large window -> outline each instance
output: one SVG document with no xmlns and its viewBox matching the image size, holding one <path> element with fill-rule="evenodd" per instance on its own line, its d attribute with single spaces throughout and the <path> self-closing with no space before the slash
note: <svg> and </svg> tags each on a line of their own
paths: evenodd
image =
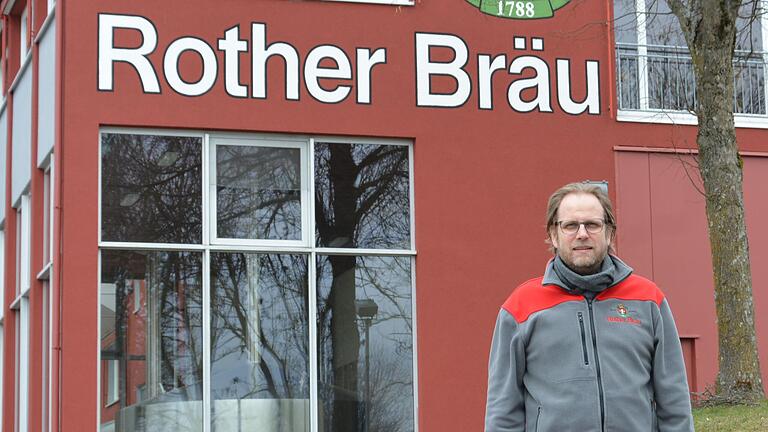
<svg viewBox="0 0 768 432">
<path fill-rule="evenodd" d="M 411 146 L 405 141 L 195 133 L 154 134 L 138 131 L 104 130 L 101 135 L 101 337 L 101 429 L 121 431 L 228 431 L 409 432 L 415 430 L 415 389 L 413 299 L 413 232 Z"/>
<path fill-rule="evenodd" d="M 614 0 L 616 55 L 617 95 L 619 112 L 631 115 L 633 111 L 678 112 L 693 112 L 697 103 L 692 60 L 676 18 L 671 12 L 665 0 Z M 756 1 L 743 4 L 737 24 L 738 30 L 734 63 L 734 91 L 733 109 L 736 114 L 766 116 L 766 56 L 762 22 L 768 23 L 768 17 L 760 10 L 762 2 Z"/>
</svg>

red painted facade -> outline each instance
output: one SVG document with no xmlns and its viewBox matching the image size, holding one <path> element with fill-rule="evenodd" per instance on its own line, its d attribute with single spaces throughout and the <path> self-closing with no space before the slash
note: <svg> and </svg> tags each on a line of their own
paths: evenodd
<svg viewBox="0 0 768 432">
<path fill-rule="evenodd" d="M 56 75 L 55 104 L 53 257 L 50 272 L 52 313 L 51 346 L 45 348 L 50 365 L 50 430 L 93 431 L 114 413 L 99 400 L 104 394 L 104 376 L 99 376 L 99 130 L 104 127 L 256 133 L 275 133 L 406 139 L 412 141 L 416 247 L 415 298 L 418 431 L 481 431 L 485 400 L 487 357 L 496 314 L 512 289 L 526 279 L 540 276 L 550 255 L 544 243 L 544 217 L 547 196 L 565 182 L 606 179 L 618 213 L 617 253 L 640 274 L 655 280 L 672 305 L 684 346 L 692 390 L 700 392 L 713 382 L 717 371 L 717 340 L 711 270 L 703 203 L 681 162 L 691 157 L 679 149 L 695 148 L 696 127 L 617 121 L 614 43 L 611 0 L 569 3 L 546 20 L 505 20 L 481 13 L 466 1 L 417 1 L 411 6 L 315 1 L 124 2 L 113 0 L 56 1 Z M 768 211 L 761 187 L 768 181 L 767 131 L 741 127 L 736 132 L 744 158 L 745 201 L 751 253 L 757 329 L 765 381 L 768 385 L 768 270 L 760 264 L 768 258 L 766 218 Z M 298 100 L 287 100 L 284 62 L 272 59 L 267 66 L 266 98 L 234 97 L 226 93 L 225 54 L 215 48 L 227 30 L 239 25 L 239 37 L 251 47 L 252 22 L 265 24 L 267 45 L 281 41 L 296 47 L 300 64 Z M 21 67 L 18 54 L 2 59 L 8 134 L 5 168 L 5 242 L 2 431 L 15 431 L 16 370 L 14 288 L 17 282 L 16 217 L 12 195 L 11 129 L 14 113 L 13 80 Z M 42 270 L 43 172 L 37 165 L 37 73 L 32 79 L 31 170 L 29 193 L 32 201 L 30 295 L 29 430 L 41 430 L 44 418 L 42 284 L 35 276 Z M 453 108 L 418 106 L 417 34 L 454 35 L 468 47 L 467 71 L 472 89 L 465 103 Z M 160 85 L 160 94 L 146 93 L 136 69 L 125 63 L 114 62 L 113 89 L 99 91 L 99 14 L 140 16 L 152 22 L 157 34 L 157 48 L 148 56 Z M 216 83 L 204 95 L 183 96 L 169 86 L 162 59 L 172 41 L 187 36 L 200 38 L 214 50 L 218 66 Z M 349 84 L 351 93 L 339 103 L 322 103 L 309 92 L 305 72 L 309 53 L 319 44 L 339 47 L 351 61 L 353 79 L 321 79 L 325 90 Z M 538 56 L 548 67 L 551 112 L 517 112 L 506 101 L 511 82 L 533 76 L 531 69 L 512 75 L 506 71 L 517 56 Z M 567 114 L 558 101 L 557 59 L 570 59 L 570 91 L 576 102 L 587 93 L 586 62 L 599 62 L 599 114 Z M 386 49 L 386 62 L 370 68 L 370 103 L 359 103 L 358 48 Z M 480 54 L 505 55 L 504 67 L 491 75 L 493 109 L 481 109 Z M 0 8 L 15 3 L 3 20 L 2 50 L 18 53 L 18 15 L 26 2 L 3 0 Z M 28 0 L 36 12 L 30 15 L 31 68 L 39 64 L 35 35 L 46 20 L 47 0 Z M 187 52 L 179 61 L 180 76 L 190 83 L 205 74 L 200 57 Z M 115 30 L 115 46 L 134 47 L 143 43 L 136 30 Z M 253 90 L 249 52 L 240 53 L 239 82 Z M 433 77 L 434 93 L 453 93 L 458 85 L 453 78 Z M 430 51 L 433 62 L 450 62 L 454 53 L 445 47 Z M 525 37 L 528 49 L 515 50 L 512 37 Z M 543 39 L 543 51 L 530 50 L 534 37 Z M 530 89 L 521 93 L 528 102 L 538 95 Z"/>
</svg>

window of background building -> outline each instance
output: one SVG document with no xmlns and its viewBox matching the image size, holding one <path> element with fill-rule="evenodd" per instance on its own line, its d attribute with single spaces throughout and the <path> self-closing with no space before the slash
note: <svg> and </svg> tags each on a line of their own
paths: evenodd
<svg viewBox="0 0 768 432">
<path fill-rule="evenodd" d="M 4 388 L 5 378 L 4 368 L 5 364 L 4 357 L 5 344 L 4 331 L 4 321 L 0 320 L 0 371 L 4 371 L 0 375 L 0 388 Z M 0 392 L 0 424 L 3 424 L 4 412 L 3 404 L 4 398 L 4 392 Z"/>
<path fill-rule="evenodd" d="M 4 317 L 5 305 L 5 233 L 4 229 L 0 229 L 0 321 L 1 323 Z M 0 373 L 0 377 L 4 374 Z M 2 358 L 1 354 L 0 358 Z M 1 390 L 0 394 L 2 394 Z M 0 403 L 0 407 L 2 406 Z"/>
<path fill-rule="evenodd" d="M 41 358 L 42 371 L 41 369 L 42 385 L 41 391 L 42 421 L 43 430 L 47 432 L 50 416 L 50 380 L 51 372 L 50 368 L 51 328 L 52 305 L 50 299 L 51 282 L 50 277 L 53 253 L 52 247 L 53 217 L 53 195 L 54 185 L 53 156 L 51 153 L 47 166 L 43 170 L 43 197 L 42 201 L 43 209 L 42 244 L 42 268 L 38 273 L 37 278 L 42 281 L 42 311 L 40 322 L 42 331 Z"/>
<path fill-rule="evenodd" d="M 193 133 L 168 135 L 108 130 L 101 133 L 101 367 L 102 399 L 100 419 L 102 431 L 119 424 L 127 430 L 142 424 L 148 430 L 211 431 L 249 430 L 272 431 L 324 431 L 357 432 L 379 430 L 406 432 L 415 430 L 415 375 L 414 371 L 412 157 L 410 143 L 402 141 Z M 108 407 L 109 385 L 117 380 L 117 402 Z"/>
<path fill-rule="evenodd" d="M 29 308 L 30 272 L 30 195 L 22 195 L 20 204 L 17 210 L 17 243 L 16 254 L 17 260 L 16 297 L 10 308 L 15 310 L 16 329 L 16 360 L 15 364 L 16 378 L 16 390 L 15 394 L 16 400 L 16 432 L 28 431 L 29 383 L 30 324 L 29 317 L 30 313 Z"/>
<path fill-rule="evenodd" d="M 27 55 L 28 49 L 28 7 L 25 6 L 21 14 L 20 19 L 20 33 L 19 37 L 20 43 L 20 62 L 23 63 Z"/>
<path fill-rule="evenodd" d="M 44 171 L 43 180 L 43 214 L 42 255 L 43 271 L 51 265 L 52 255 L 52 244 L 51 239 L 53 228 L 53 193 L 53 165 L 52 161 Z M 54 159 L 51 154 L 50 160 Z"/>
<path fill-rule="evenodd" d="M 5 346 L 4 342 L 5 292 L 5 231 L 0 228 L 0 389 L 3 389 L 5 373 L 4 364 L 4 354 Z M 3 397 L 4 391 L 0 391 L 0 424 L 2 424 L 3 416 Z"/>
<path fill-rule="evenodd" d="M 672 14 L 665 0 L 614 0 L 618 110 L 665 111 L 692 112 L 696 102 L 695 85 L 692 61 L 676 17 Z M 758 10 L 756 19 L 751 21 L 745 17 L 752 16 L 752 7 L 762 7 L 762 2 L 746 2 L 742 7 L 737 25 L 738 31 L 734 64 L 734 113 L 766 116 L 766 55 L 761 22 L 768 24 L 768 18 Z"/>
</svg>

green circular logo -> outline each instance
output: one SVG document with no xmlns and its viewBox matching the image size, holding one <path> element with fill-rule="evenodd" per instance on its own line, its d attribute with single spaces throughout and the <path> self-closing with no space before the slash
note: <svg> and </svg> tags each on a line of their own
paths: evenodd
<svg viewBox="0 0 768 432">
<path fill-rule="evenodd" d="M 554 11 L 561 8 L 570 2 L 570 0 L 469 0 L 465 0 L 469 3 L 478 8 L 482 12 L 486 14 L 502 18 L 513 19 L 534 19 L 549 18 L 554 15 Z"/>
</svg>

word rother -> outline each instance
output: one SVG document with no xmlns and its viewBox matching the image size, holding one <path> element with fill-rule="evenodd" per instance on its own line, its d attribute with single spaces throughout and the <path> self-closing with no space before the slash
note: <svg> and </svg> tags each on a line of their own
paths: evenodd
<svg viewBox="0 0 768 432">
<path fill-rule="evenodd" d="M 272 57 L 281 57 L 285 63 L 285 97 L 289 100 L 299 100 L 300 75 L 299 70 L 300 57 L 297 49 L 288 43 L 278 42 L 267 45 L 266 25 L 262 23 L 251 23 L 251 41 L 240 39 L 239 25 L 225 31 L 223 37 L 217 40 L 217 49 L 224 53 L 224 64 L 225 90 L 231 97 L 267 99 L 267 62 Z M 157 48 L 158 34 L 152 22 L 145 17 L 126 15 L 98 14 L 98 90 L 103 91 L 114 91 L 114 64 L 118 62 L 128 63 L 137 71 L 144 93 L 161 93 L 160 84 L 153 65 L 148 57 Z M 166 81 L 173 91 L 186 96 L 199 96 L 209 92 L 216 82 L 220 66 L 214 49 L 204 40 L 189 36 L 176 39 L 167 46 L 163 56 L 163 73 Z M 333 45 L 318 45 L 309 52 L 303 62 L 304 79 L 307 90 L 314 99 L 324 103 L 338 103 L 346 99 L 352 91 L 352 61 L 342 49 Z M 385 49 L 356 48 L 355 75 L 356 99 L 358 103 L 367 104 L 371 103 L 371 73 L 375 66 L 386 63 L 387 54 Z M 181 55 L 186 52 L 195 53 L 202 61 L 202 74 L 196 82 L 188 82 L 182 78 L 178 67 Z M 116 47 L 114 43 L 114 32 L 119 29 L 139 31 L 142 42 L 138 47 Z M 250 50 L 251 58 L 250 96 L 248 86 L 240 82 L 240 55 Z M 319 82 L 324 79 L 351 82 L 323 87 Z M 321 62 L 327 64 L 330 59 L 336 67 L 321 66 Z"/>
</svg>

